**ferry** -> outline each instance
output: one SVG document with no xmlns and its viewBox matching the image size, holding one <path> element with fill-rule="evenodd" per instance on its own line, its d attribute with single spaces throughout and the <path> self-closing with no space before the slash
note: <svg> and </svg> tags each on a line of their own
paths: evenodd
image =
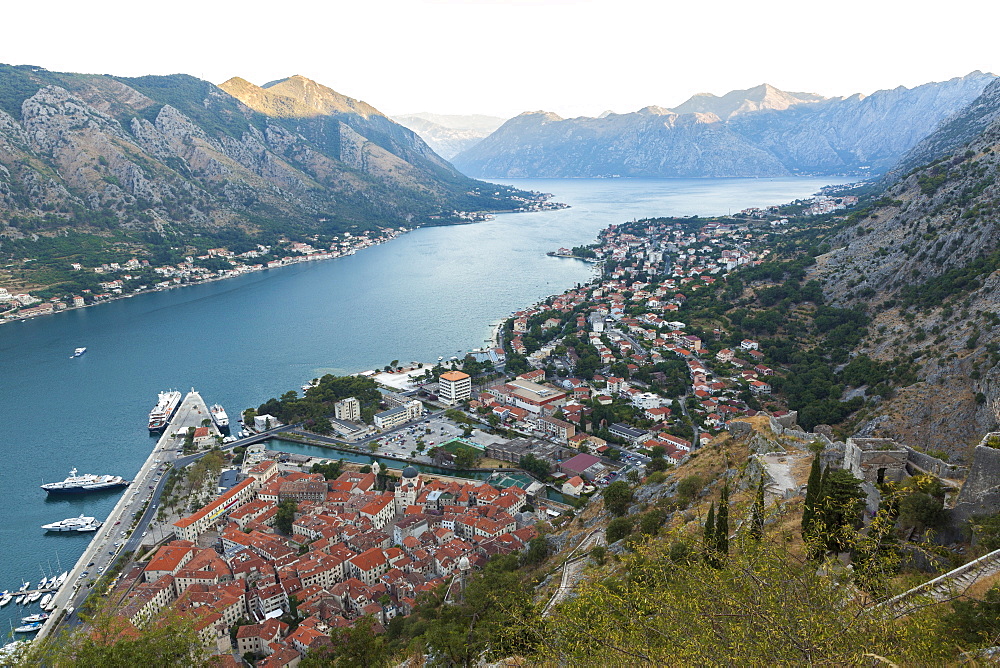
<svg viewBox="0 0 1000 668">
<path fill-rule="evenodd" d="M 229 426 L 229 418 L 223 407 L 219 404 L 216 404 L 210 407 L 210 413 L 213 421 L 220 431 L 228 430 Z"/>
<path fill-rule="evenodd" d="M 150 412 L 148 428 L 151 433 L 155 433 L 162 432 L 176 411 L 181 401 L 181 392 L 174 390 L 159 393 L 157 403 Z"/>
<path fill-rule="evenodd" d="M 70 470 L 69 477 L 60 482 L 48 483 L 40 487 L 50 494 L 82 493 L 114 489 L 127 486 L 130 481 L 124 479 L 120 476 L 87 474 L 77 475 L 77 468 Z"/>
<path fill-rule="evenodd" d="M 88 349 L 85 347 L 79 347 L 74 350 L 74 352 L 70 357 L 71 359 L 74 358 L 82 356 L 86 351 Z"/>
</svg>

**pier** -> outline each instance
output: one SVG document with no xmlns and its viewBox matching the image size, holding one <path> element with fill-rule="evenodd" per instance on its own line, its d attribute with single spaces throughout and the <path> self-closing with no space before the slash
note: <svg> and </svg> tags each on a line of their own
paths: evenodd
<svg viewBox="0 0 1000 668">
<path fill-rule="evenodd" d="M 57 628 L 59 623 L 67 617 L 64 613 L 71 607 L 75 610 L 91 593 L 93 585 L 123 551 L 134 550 L 140 546 L 150 521 L 153 517 L 166 475 L 175 463 L 184 466 L 199 455 L 183 456 L 180 451 L 189 427 L 199 427 L 208 418 L 210 431 L 218 435 L 207 405 L 200 395 L 192 389 L 187 395 L 140 469 L 73 568 L 69 572 L 69 576 L 53 600 L 51 614 L 34 638 L 40 642 Z M 134 517 L 136 522 L 133 530 L 132 525 Z"/>
</svg>

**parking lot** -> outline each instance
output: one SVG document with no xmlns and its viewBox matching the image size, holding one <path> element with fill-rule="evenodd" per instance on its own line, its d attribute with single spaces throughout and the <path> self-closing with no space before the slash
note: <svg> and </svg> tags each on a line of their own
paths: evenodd
<svg viewBox="0 0 1000 668">
<path fill-rule="evenodd" d="M 378 441 L 381 445 L 377 454 L 399 457 L 410 457 L 417 453 L 417 458 L 429 462 L 430 458 L 426 454 L 431 448 L 453 438 L 462 436 L 463 428 L 453 423 L 442 415 L 436 415 L 406 426 L 387 435 L 379 436 Z M 422 450 L 418 452 L 419 445 L 417 441 L 422 441 L 423 445 Z"/>
<path fill-rule="evenodd" d="M 620 449 L 620 460 L 625 466 L 619 470 L 610 472 L 604 476 L 596 479 L 594 483 L 599 486 L 605 486 L 617 480 L 624 479 L 630 470 L 637 470 L 640 476 L 645 475 L 645 468 L 650 459 L 648 456 L 633 453 L 624 449 Z"/>
</svg>

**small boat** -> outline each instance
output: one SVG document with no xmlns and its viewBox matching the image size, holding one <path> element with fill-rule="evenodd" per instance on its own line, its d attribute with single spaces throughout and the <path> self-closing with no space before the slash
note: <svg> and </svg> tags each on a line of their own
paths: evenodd
<svg viewBox="0 0 1000 668">
<path fill-rule="evenodd" d="M 24 603 L 32 603 L 38 601 L 42 596 L 42 592 L 37 590 L 27 596 Z"/>
<path fill-rule="evenodd" d="M 26 624 L 18 627 L 13 630 L 17 633 L 32 633 L 36 632 L 40 630 L 43 624 L 42 622 L 35 622 L 37 623 Z"/>
<path fill-rule="evenodd" d="M 30 615 L 22 618 L 22 623 L 31 623 L 42 622 L 49 618 L 50 614 L 42 612 Z"/>
<path fill-rule="evenodd" d="M 53 599 L 53 593 L 46 593 L 42 598 L 40 603 L 40 607 L 44 610 L 48 610 L 49 606 Z"/>
<path fill-rule="evenodd" d="M 70 357 L 71 359 L 74 358 L 82 356 L 86 351 L 88 349 L 85 347 L 79 347 L 74 350 L 74 352 Z"/>
<path fill-rule="evenodd" d="M 43 578 L 39 583 L 36 588 L 36 589 L 41 590 L 47 588 L 48 584 L 48 579 L 47 577 L 43 577 Z"/>
<path fill-rule="evenodd" d="M 30 583 L 28 582 L 24 582 L 18 591 L 23 592 L 27 590 L 30 585 Z"/>
<path fill-rule="evenodd" d="M 57 579 L 56 584 L 57 586 L 61 586 L 66 580 L 68 576 L 68 572 L 64 571 Z"/>
<path fill-rule="evenodd" d="M 22 594 L 17 596 L 15 600 L 15 604 L 20 605 L 24 603 L 26 596 L 27 595 Z"/>
<path fill-rule="evenodd" d="M 8 604 L 13 600 L 13 595 L 5 591 L 1 597 L 0 595 L 0 607 L 6 606 Z"/>
</svg>

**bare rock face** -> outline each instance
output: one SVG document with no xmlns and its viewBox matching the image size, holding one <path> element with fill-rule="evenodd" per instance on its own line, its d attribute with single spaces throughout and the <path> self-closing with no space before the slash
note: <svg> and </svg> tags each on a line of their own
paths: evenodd
<svg viewBox="0 0 1000 668">
<path fill-rule="evenodd" d="M 245 225 L 248 218 L 306 226 L 336 219 L 338 227 L 407 224 L 452 210 L 491 210 L 516 208 L 513 189 L 486 187 L 461 175 L 414 134 L 367 105 L 303 77 L 293 77 L 261 87 L 236 79 L 226 82 L 232 93 L 189 76 L 123 78 L 55 73 L 33 67 L 0 65 L 0 76 L 9 84 L 0 98 L 0 234 L 18 235 L 17 222 L 28 219 L 34 227 L 147 227 L 161 233 L 168 225 L 183 233 L 204 225 Z"/>
<path fill-rule="evenodd" d="M 994 80 L 995 76 L 976 72 L 963 77 L 908 89 L 901 87 L 867 96 L 827 99 L 808 93 L 786 93 L 766 84 L 719 97 L 700 93 L 672 110 L 651 106 L 631 114 L 605 114 L 598 118 L 563 119 L 553 113 L 529 112 L 510 120 L 485 139 L 455 156 L 453 162 L 468 174 L 488 176 L 575 177 L 619 175 L 640 177 L 779 176 L 794 174 L 871 174 L 889 169 L 907 151 L 936 128 L 938 123 L 964 108 Z"/>
</svg>

